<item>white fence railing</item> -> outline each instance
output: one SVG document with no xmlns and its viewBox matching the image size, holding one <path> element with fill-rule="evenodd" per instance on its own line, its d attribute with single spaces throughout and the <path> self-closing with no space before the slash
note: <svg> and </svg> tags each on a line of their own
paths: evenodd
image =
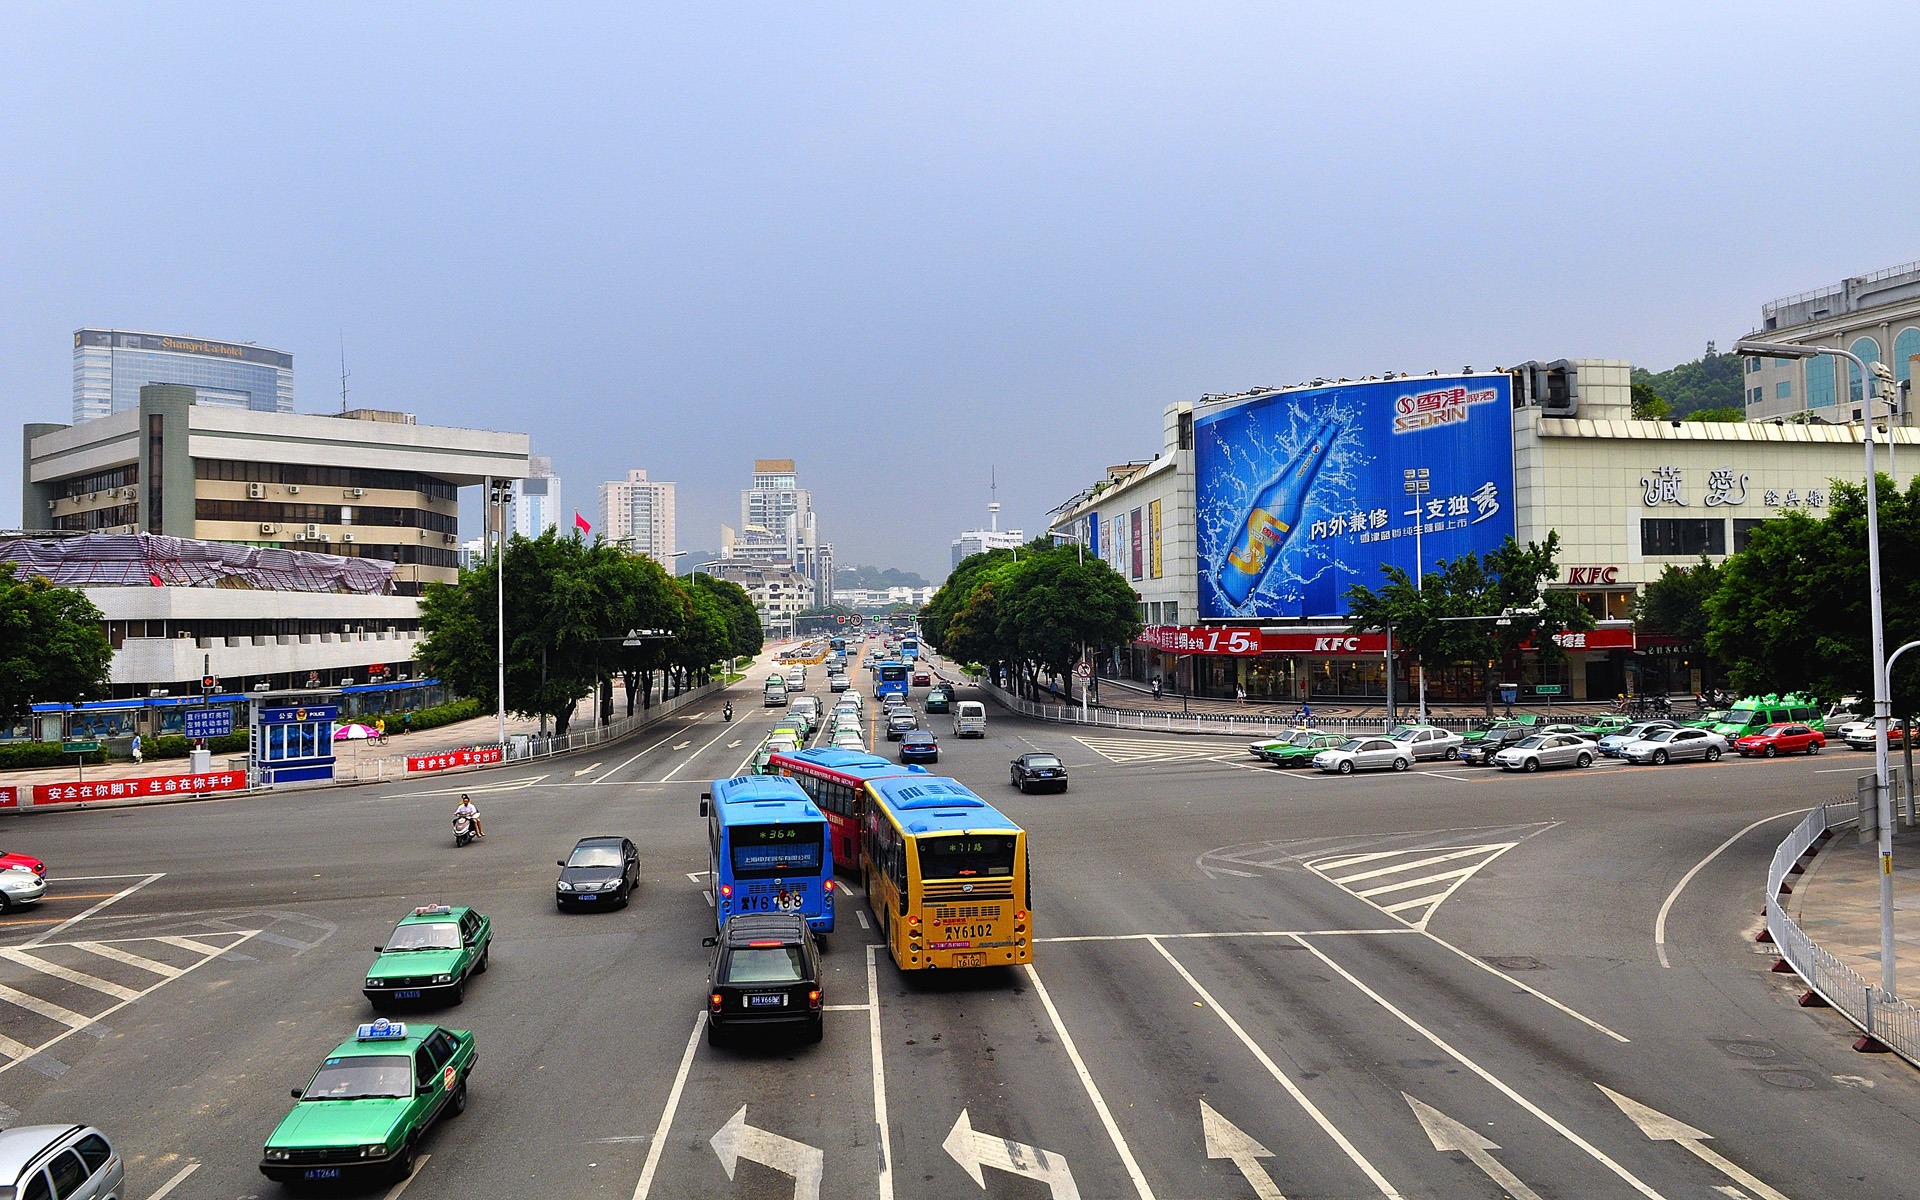
<svg viewBox="0 0 1920 1200">
<path fill-rule="evenodd" d="M 1780 956 L 1808 984 L 1809 988 L 1860 1029 L 1911 1062 L 1920 1065 L 1920 1009 L 1898 997 L 1887 994 L 1812 940 L 1784 909 L 1780 889 L 1799 860 L 1831 831 L 1856 824 L 1860 817 L 1857 802 L 1850 800 L 1816 806 L 1777 848 L 1768 871 L 1766 926 Z"/>
<path fill-rule="evenodd" d="M 1340 718 L 1313 716 L 1303 720 L 1296 715 L 1136 710 L 1109 708 L 1090 705 L 1083 711 L 1077 704 L 1037 703 L 1019 697 L 993 683 L 981 679 L 976 686 L 1008 710 L 1041 720 L 1129 731 L 1206 734 L 1259 737 L 1307 725 L 1330 732 L 1351 734 L 1383 732 L 1388 726 L 1384 716 L 1369 718 Z M 1449 721 L 1445 724 L 1467 726 L 1469 721 Z"/>
</svg>

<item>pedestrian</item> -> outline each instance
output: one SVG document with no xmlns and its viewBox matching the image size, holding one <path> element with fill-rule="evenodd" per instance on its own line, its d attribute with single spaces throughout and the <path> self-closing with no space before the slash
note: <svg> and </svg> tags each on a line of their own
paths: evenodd
<svg viewBox="0 0 1920 1200">
<path fill-rule="evenodd" d="M 143 763 L 143 745 L 141 736 L 137 732 L 133 737 L 131 743 L 131 752 L 132 760 L 137 764 Z"/>
<path fill-rule="evenodd" d="M 409 711 L 401 715 L 401 733 L 406 734 L 411 733 L 412 715 Z"/>
<path fill-rule="evenodd" d="M 1310 705 L 1303 703 L 1300 710 L 1301 724 L 1311 724 L 1312 716 Z"/>
<path fill-rule="evenodd" d="M 1244 704 L 1246 700 L 1246 693 L 1244 685 L 1236 684 L 1236 699 L 1239 703 Z"/>
<path fill-rule="evenodd" d="M 1162 696 L 1162 681 L 1158 676 L 1152 680 L 1151 693 L 1154 699 L 1159 700 Z"/>
</svg>

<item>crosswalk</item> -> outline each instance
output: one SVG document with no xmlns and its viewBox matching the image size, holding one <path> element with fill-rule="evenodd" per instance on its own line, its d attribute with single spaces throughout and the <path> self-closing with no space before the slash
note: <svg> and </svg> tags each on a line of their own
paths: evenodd
<svg viewBox="0 0 1920 1200">
<path fill-rule="evenodd" d="M 1189 739 L 1100 737 L 1077 737 L 1073 740 L 1112 763 L 1124 765 L 1165 762 L 1222 760 L 1246 757 L 1245 747 L 1241 744 L 1232 746 Z"/>
</svg>

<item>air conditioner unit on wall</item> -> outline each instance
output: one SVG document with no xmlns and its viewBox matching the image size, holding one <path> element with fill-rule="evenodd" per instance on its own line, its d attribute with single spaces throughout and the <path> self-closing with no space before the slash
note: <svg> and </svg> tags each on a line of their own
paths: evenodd
<svg viewBox="0 0 1920 1200">
<path fill-rule="evenodd" d="M 310 539 L 318 538 L 321 532 L 318 524 L 308 524 L 305 530 L 305 536 Z"/>
<path fill-rule="evenodd" d="M 252 482 L 247 484 L 247 494 L 249 499 L 261 499 L 265 498 L 265 487 L 264 483 L 256 482 Z"/>
<path fill-rule="evenodd" d="M 288 494 L 292 495 L 296 495 L 300 493 L 301 489 L 300 485 L 288 485 L 286 489 Z"/>
<path fill-rule="evenodd" d="M 270 523 L 261 523 L 258 530 L 263 534 L 272 534 L 277 533 L 278 529 L 277 525 Z"/>
<path fill-rule="evenodd" d="M 363 488 L 354 487 L 356 488 L 349 488 L 344 490 L 344 495 L 350 498 L 361 498 L 365 493 Z"/>
<path fill-rule="evenodd" d="M 47 502 L 48 511 L 52 511 L 56 509 L 58 504 L 58 499 L 50 498 Z"/>
<path fill-rule="evenodd" d="M 133 499 L 137 497 L 137 487 L 129 486 L 122 489 L 121 494 L 121 498 L 126 499 Z"/>
<path fill-rule="evenodd" d="M 343 533 L 341 537 L 341 541 L 346 542 L 350 542 L 354 541 L 354 535 L 350 533 Z"/>
</svg>

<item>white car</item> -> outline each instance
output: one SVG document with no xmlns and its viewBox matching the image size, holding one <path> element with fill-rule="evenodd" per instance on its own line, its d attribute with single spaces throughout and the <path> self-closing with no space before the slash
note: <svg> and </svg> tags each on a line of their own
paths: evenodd
<svg viewBox="0 0 1920 1200">
<path fill-rule="evenodd" d="M 1403 771 L 1409 768 L 1415 759 L 1412 744 L 1379 736 L 1353 738 L 1338 747 L 1322 751 L 1313 759 L 1313 765 L 1327 773 L 1350 774 L 1356 770 L 1389 769 Z"/>
<path fill-rule="evenodd" d="M 1450 760 L 1458 757 L 1464 738 L 1458 734 L 1435 726 L 1400 725 L 1383 735 L 1390 740 L 1406 742 L 1412 746 L 1416 760 Z"/>
<path fill-rule="evenodd" d="M 37 904 L 42 900 L 46 887 L 46 881 L 30 867 L 15 866 L 0 871 L 0 912 L 20 906 Z"/>
<path fill-rule="evenodd" d="M 1708 762 L 1718 761 L 1730 746 L 1723 736 L 1704 729 L 1678 728 L 1654 732 L 1641 741 L 1631 743 L 1623 748 L 1622 755 L 1629 762 L 1658 764 L 1689 759 L 1701 759 Z"/>
<path fill-rule="evenodd" d="M 1642 740 L 1663 729 L 1677 728 L 1676 723 L 1669 720 L 1657 719 L 1636 723 L 1618 731 L 1602 736 L 1597 744 L 1599 754 L 1609 757 L 1620 757 L 1626 746 Z"/>
<path fill-rule="evenodd" d="M 867 748 L 864 739 L 857 731 L 843 729 L 834 734 L 831 744 L 832 748 L 855 752 L 865 752 Z"/>
<path fill-rule="evenodd" d="M 1535 772 L 1544 767 L 1569 766 L 1586 769 L 1594 760 L 1597 747 L 1586 739 L 1568 734 L 1535 734 L 1495 753 L 1493 763 L 1504 770 Z"/>
</svg>

